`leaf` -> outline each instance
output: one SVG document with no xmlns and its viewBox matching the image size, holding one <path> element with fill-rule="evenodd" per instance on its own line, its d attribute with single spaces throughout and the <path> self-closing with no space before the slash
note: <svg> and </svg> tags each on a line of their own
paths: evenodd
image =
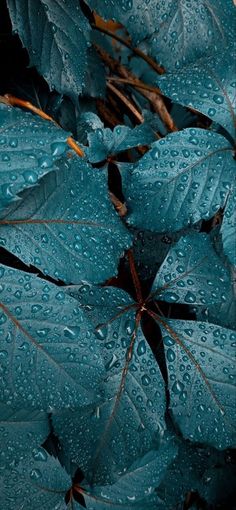
<svg viewBox="0 0 236 510">
<path fill-rule="evenodd" d="M 166 359 L 169 379 L 170 407 L 174 420 L 185 438 L 195 442 L 202 443 L 221 449 L 235 446 L 236 437 L 234 421 L 235 405 L 235 357 L 236 333 L 231 330 L 207 323 L 191 321 L 172 320 L 164 321 L 160 318 L 158 323 L 161 327 L 166 355 Z"/>
<path fill-rule="evenodd" d="M 103 129 L 99 128 L 94 131 L 91 131 L 88 135 L 89 148 L 85 148 L 88 159 L 91 163 L 96 163 L 105 160 L 109 155 L 113 155 L 131 148 L 143 145 L 148 145 L 155 141 L 157 137 L 151 126 L 147 123 L 139 125 L 132 129 L 127 126 L 116 126 L 113 131 L 108 128 Z"/>
<path fill-rule="evenodd" d="M 13 269 L 8 268 L 1 265 L 1 319 L 2 340 L 1 349 L 2 371 L 3 377 L 0 389 L 0 400 L 19 409 L 23 408 L 51 410 L 55 408 L 65 408 L 76 404 L 85 405 L 92 402 L 97 392 L 97 385 L 103 371 L 103 365 L 99 352 L 99 345 L 86 318 L 75 300 L 58 287 L 35 276 Z"/>
<path fill-rule="evenodd" d="M 84 17 L 77 1 L 73 0 L 68 4 L 61 0 L 55 0 L 53 3 L 49 0 L 7 0 L 7 3 L 14 31 L 18 32 L 23 44 L 27 49 L 29 53 L 31 66 L 35 66 L 49 84 L 51 90 L 55 89 L 59 92 L 67 95 L 77 102 L 78 93 L 81 93 L 86 72 L 88 43 L 90 27 L 86 18 Z"/>
<path fill-rule="evenodd" d="M 5 508 L 9 510 L 16 510 L 16 508 L 35 510 L 38 510 L 39 508 L 51 510 L 66 510 L 66 505 L 64 499 L 67 491 L 71 485 L 71 480 L 69 476 L 61 466 L 58 460 L 48 455 L 46 451 L 42 448 L 38 448 L 30 455 L 26 462 L 22 462 L 17 468 L 2 473 L 2 489 L 1 493 Z"/>
<path fill-rule="evenodd" d="M 50 431 L 49 422 L 47 414 L 39 411 L 31 411 L 23 409 L 16 410 L 7 405 L 0 403 L 0 440 L 1 444 L 0 461 L 1 470 L 6 469 L 14 462 L 14 465 L 20 461 L 24 460 L 28 456 L 29 440 L 31 448 L 38 447 L 47 437 Z"/>
<path fill-rule="evenodd" d="M 155 294 L 156 299 L 173 303 L 177 302 L 192 305 L 211 305 L 217 303 L 224 303 L 231 288 L 230 275 L 213 248 L 211 240 L 207 234 L 199 233 L 192 233 L 181 238 L 169 251 L 153 282 L 152 290 Z"/>
<path fill-rule="evenodd" d="M 224 252 L 227 256 L 232 265 L 236 266 L 236 235 L 235 231 L 236 217 L 236 191 L 235 182 L 233 182 L 233 187 L 227 198 L 226 207 L 225 207 L 223 220 L 220 231 L 222 239 Z"/>
<path fill-rule="evenodd" d="M 4 210 L 12 201 L 19 201 L 19 192 L 25 189 L 36 185 L 40 177 L 55 169 L 54 163 L 65 151 L 67 147 L 66 141 L 68 137 L 67 133 L 52 123 L 44 120 L 29 113 L 5 105 L 0 103 L 0 170 L 1 176 L 0 199 L 0 210 Z"/>
<path fill-rule="evenodd" d="M 100 341 L 100 350 L 106 369 L 106 373 L 100 386 L 101 398 L 93 405 L 61 413 L 54 412 L 52 418 L 56 434 L 64 448 L 68 452 L 73 462 L 81 467 L 90 482 L 102 484 L 113 483 L 118 473 L 122 473 L 136 459 L 161 443 L 165 427 L 164 417 L 165 409 L 165 398 L 164 383 L 159 369 L 141 330 L 139 328 L 134 345 L 132 358 L 127 366 L 127 359 L 132 339 L 132 334 L 135 328 L 135 312 L 126 308 L 132 307 L 132 301 L 127 294 L 119 289 L 105 287 L 100 289 L 85 283 L 76 289 L 67 288 L 73 295 L 77 295 L 80 304 L 84 309 L 86 314 L 97 328 L 97 336 Z M 121 313 L 126 309 L 126 314 Z"/>
<path fill-rule="evenodd" d="M 233 482 L 233 465 L 229 463 L 229 456 L 226 452 L 222 452 L 209 448 L 193 445 L 185 441 L 181 441 L 178 445 L 178 454 L 167 469 L 163 480 L 157 490 L 158 496 L 165 500 L 166 510 L 173 510 L 173 508 L 182 508 L 188 492 L 196 492 L 210 504 L 214 503 L 218 505 L 223 502 L 229 502 L 233 500 L 234 483 Z"/>
<path fill-rule="evenodd" d="M 164 3 L 158 3 L 158 17 L 154 31 L 148 39 L 142 45 L 153 57 L 158 59 L 168 71 L 174 70 L 178 70 L 191 62 L 195 63 L 201 57 L 223 51 L 230 41 L 234 40 L 235 11 L 233 6 L 231 0 L 216 0 L 212 2 L 208 0 L 201 0 L 196 3 L 195 0 L 173 0 L 169 4 Z"/>
<path fill-rule="evenodd" d="M 41 180 L 37 189 L 26 192 L 22 195 L 20 204 L 12 207 L 6 215 L 0 221 L 0 231 L 1 239 L 0 244 L 16 255 L 27 264 L 32 264 L 46 274 L 69 283 L 78 282 L 82 279 L 88 279 L 95 282 L 102 282 L 116 273 L 119 259 L 123 252 L 131 244 L 131 237 L 114 210 L 107 195 L 106 173 L 92 168 L 83 160 L 76 157 L 58 162 L 57 172 L 53 172 Z"/>
<path fill-rule="evenodd" d="M 155 493 L 155 489 L 159 484 L 164 475 L 166 469 L 178 451 L 173 441 L 164 441 L 159 450 L 153 450 L 149 452 L 144 456 L 135 461 L 129 469 L 123 474 L 120 477 L 115 484 L 95 487 L 88 495 L 85 492 L 84 497 L 86 504 L 87 510 L 104 510 L 112 508 L 115 510 L 125 509 L 126 510 L 143 510 L 144 508 L 150 510 L 159 510 L 161 502 Z"/>
<path fill-rule="evenodd" d="M 170 73 L 167 75 L 158 79 L 158 85 L 163 93 L 177 103 L 194 108 L 222 126 L 229 132 L 233 139 L 235 138 L 236 116 L 236 90 L 235 92 L 236 83 L 234 78 L 235 74 L 234 61 L 235 63 L 235 51 L 233 46 L 229 46 L 227 49 L 222 49 L 215 55 L 204 58 L 177 72 Z"/>
<path fill-rule="evenodd" d="M 157 232 L 175 231 L 195 223 L 201 219 L 206 219 L 212 217 L 226 201 L 228 191 L 231 187 L 234 173 L 231 145 L 221 135 L 201 129 L 190 128 L 180 132 L 174 133 L 153 144 L 151 150 L 144 155 L 136 164 L 123 167 L 129 173 L 125 177 L 123 184 L 123 189 L 130 213 L 128 219 L 129 223 L 141 229 L 146 229 Z"/>
</svg>

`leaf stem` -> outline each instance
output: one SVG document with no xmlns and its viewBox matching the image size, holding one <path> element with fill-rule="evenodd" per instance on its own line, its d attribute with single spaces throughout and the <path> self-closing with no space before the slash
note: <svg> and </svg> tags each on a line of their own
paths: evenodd
<svg viewBox="0 0 236 510">
<path fill-rule="evenodd" d="M 164 67 L 160 65 L 138 48 L 137 47 L 133 47 L 129 41 L 116 34 L 116 33 L 109 30 L 103 26 L 99 26 L 95 24 L 92 24 L 92 28 L 101 32 L 116 40 L 128 48 L 134 53 L 140 57 L 150 65 L 158 74 L 162 75 L 166 72 L 165 71 Z"/>
<path fill-rule="evenodd" d="M 25 108 L 29 110 L 38 115 L 45 120 L 47 120 L 54 123 L 57 127 L 61 127 L 60 126 L 52 117 L 47 114 L 42 110 L 33 105 L 31 102 L 21 99 L 9 94 L 7 94 L 3 97 L 4 101 L 0 96 L 0 101 L 12 106 L 18 106 L 22 108 Z M 77 142 L 70 136 L 67 139 L 67 143 L 70 147 L 78 156 L 83 157 L 84 153 L 82 149 L 78 146 Z"/>
</svg>

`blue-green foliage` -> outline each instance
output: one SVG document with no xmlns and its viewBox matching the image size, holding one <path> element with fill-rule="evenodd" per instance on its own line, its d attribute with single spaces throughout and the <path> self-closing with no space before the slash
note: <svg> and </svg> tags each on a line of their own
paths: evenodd
<svg viewBox="0 0 236 510">
<path fill-rule="evenodd" d="M 233 498 L 234 449 L 236 445 L 235 415 L 236 333 L 235 267 L 236 263 L 235 214 L 235 73 L 233 40 L 235 19 L 233 0 L 71 0 L 7 0 L 0 5 L 0 20 L 8 11 L 12 24 L 7 35 L 6 55 L 10 62 L 15 50 L 11 75 L 4 67 L 0 94 L 10 93 L 32 103 L 54 119 L 56 124 L 26 111 L 30 104 L 14 101 L 26 106 L 24 110 L 7 106 L 7 98 L 0 97 L 0 465 L 1 509 L 11 510 L 231 510 Z M 4 39 L 1 20 L 0 51 Z M 94 12 L 110 22 L 99 21 Z M 156 62 L 164 67 L 156 72 Z M 17 48 L 8 54 L 7 46 Z M 19 37 L 25 49 L 20 51 Z"/>
<path fill-rule="evenodd" d="M 86 74 L 88 41 L 90 27 L 79 6 L 77 0 L 72 0 L 69 4 L 61 0 L 57 0 L 53 2 L 49 0 L 7 0 L 8 7 L 10 12 L 13 28 L 19 34 L 23 44 L 28 49 L 30 60 L 30 64 L 36 67 L 47 81 L 51 89 L 56 90 L 71 97 L 76 101 L 78 94 L 82 91 Z"/>
<path fill-rule="evenodd" d="M 55 169 L 54 163 L 66 151 L 66 140 L 69 135 L 61 129 L 50 122 L 46 122 L 39 118 L 29 113 L 0 104 L 0 123 L 1 127 L 0 138 L 0 173 L 1 177 L 0 200 L 0 209 L 1 211 L 11 203 L 19 201 L 19 192 L 25 189 L 36 185 L 40 177 Z"/>
<path fill-rule="evenodd" d="M 52 172 L 40 181 L 37 188 L 31 189 L 21 195 L 21 201 L 9 209 L 2 217 L 4 224 L 0 223 L 1 239 L 0 243 L 26 263 L 34 265 L 44 273 L 68 283 L 78 283 L 81 279 L 86 278 L 96 283 L 101 282 L 116 273 L 118 261 L 123 252 L 131 243 L 131 237 L 120 221 L 107 196 L 106 177 L 105 173 L 95 169 L 83 160 L 76 158 L 71 159 L 65 158 L 57 162 L 56 172 Z M 18 224 L 17 220 L 25 220 Z"/>
<path fill-rule="evenodd" d="M 177 133 L 170 134 L 161 140 L 154 143 L 149 151 L 136 164 L 123 166 L 123 171 L 128 173 L 125 180 L 124 191 L 130 213 L 128 217 L 129 223 L 142 229 L 148 229 L 155 232 L 163 232 L 174 231 L 193 224 L 202 219 L 211 218 L 225 203 L 235 175 L 235 171 L 231 144 L 222 135 L 201 129 L 189 128 Z"/>
</svg>

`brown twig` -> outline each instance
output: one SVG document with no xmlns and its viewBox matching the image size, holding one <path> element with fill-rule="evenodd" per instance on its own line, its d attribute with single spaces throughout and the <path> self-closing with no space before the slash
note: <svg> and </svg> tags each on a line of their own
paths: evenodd
<svg viewBox="0 0 236 510">
<path fill-rule="evenodd" d="M 29 110 L 38 115 L 45 120 L 52 122 L 57 126 L 60 127 L 58 123 L 50 116 L 47 114 L 42 110 L 38 108 L 28 101 L 21 99 L 9 94 L 4 95 L 6 96 L 0 96 L 0 102 L 2 102 L 5 104 L 13 106 L 18 106 L 22 108 L 25 108 Z M 67 139 L 67 143 L 70 147 L 70 148 L 76 152 L 76 154 L 81 157 L 85 156 L 83 151 L 78 145 L 76 141 L 70 136 Z"/>
<path fill-rule="evenodd" d="M 133 47 L 129 41 L 116 34 L 116 33 L 111 31 L 104 27 L 98 26 L 95 24 L 93 24 L 92 27 L 93 28 L 116 40 L 128 48 L 134 53 L 137 55 L 149 64 L 158 74 L 162 75 L 165 73 L 165 69 L 151 58 L 143 52 L 143 51 L 136 47 Z"/>
<path fill-rule="evenodd" d="M 114 193 L 110 191 L 109 194 L 111 201 L 121 218 L 122 217 L 126 216 L 127 212 L 127 208 L 125 203 L 121 202 L 114 194 Z"/>
<path fill-rule="evenodd" d="M 142 115 L 135 107 L 131 102 L 120 90 L 110 83 L 108 83 L 107 86 L 107 88 L 115 94 L 126 106 L 133 114 L 139 123 L 141 123 L 145 120 L 144 119 Z"/>
<path fill-rule="evenodd" d="M 129 70 L 125 66 L 121 64 L 107 53 L 104 49 L 97 45 L 95 47 L 104 63 L 106 64 L 113 73 L 118 74 L 122 78 L 127 80 L 132 81 L 132 85 L 139 91 L 139 93 L 146 97 L 151 104 L 154 110 L 158 114 L 165 125 L 167 127 L 168 131 L 173 132 L 177 131 L 177 128 L 172 118 L 167 109 L 162 95 L 158 88 L 155 88 L 156 91 L 144 90 L 146 85 Z M 111 87 L 111 83 L 109 82 L 107 87 Z"/>
</svg>

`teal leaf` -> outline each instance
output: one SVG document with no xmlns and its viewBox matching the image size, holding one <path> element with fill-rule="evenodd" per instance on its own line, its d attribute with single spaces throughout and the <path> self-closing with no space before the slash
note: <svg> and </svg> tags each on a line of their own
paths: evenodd
<svg viewBox="0 0 236 510">
<path fill-rule="evenodd" d="M 232 284 L 227 293 L 223 302 L 219 303 L 209 306 L 203 308 L 197 309 L 197 319 L 200 320 L 210 322 L 231 329 L 236 329 L 236 288 L 235 284 L 236 280 L 236 273 L 232 270 Z"/>
<path fill-rule="evenodd" d="M 236 85 L 235 76 L 235 52 L 234 47 L 231 47 L 221 50 L 215 55 L 204 58 L 177 72 L 172 72 L 158 80 L 158 85 L 163 93 L 177 103 L 194 108 L 222 126 L 230 133 L 233 139 L 235 138 L 236 118 L 236 98 L 235 89 Z"/>
<path fill-rule="evenodd" d="M 66 142 L 68 134 L 51 122 L 49 122 L 17 108 L 13 108 L 0 103 L 0 123 L 1 127 L 0 138 L 0 172 L 1 176 L 0 197 L 0 210 L 6 208 L 11 202 L 19 200 L 19 192 L 25 189 L 36 185 L 40 177 L 55 169 L 55 162 L 65 151 L 67 146 Z"/>
<path fill-rule="evenodd" d="M 11 208 L 0 220 L 0 244 L 16 255 L 27 264 L 32 264 L 46 274 L 69 283 L 75 283 L 84 278 L 94 282 L 102 282 L 116 273 L 119 259 L 123 252 L 131 243 L 131 237 L 109 200 L 105 172 L 94 169 L 83 160 L 75 157 L 61 160 L 58 164 L 57 172 L 52 172 L 40 181 L 37 189 L 26 192 L 22 195 L 20 203 Z"/>
<path fill-rule="evenodd" d="M 228 196 L 224 212 L 223 220 L 220 231 L 223 245 L 224 252 L 227 256 L 231 264 L 236 267 L 236 207 L 236 190 L 235 183 L 236 175 L 233 183 L 233 187 Z"/>
<path fill-rule="evenodd" d="M 95 131 L 91 131 L 88 135 L 89 148 L 85 148 L 88 159 L 91 163 L 96 163 L 105 160 L 107 157 L 137 146 L 144 145 L 148 145 L 155 141 L 157 137 L 152 127 L 147 123 L 139 125 L 132 129 L 127 126 L 116 126 L 113 131 L 108 128 L 103 129 L 99 128 Z"/>
<path fill-rule="evenodd" d="M 202 322 L 174 320 L 164 321 L 160 318 L 158 322 L 161 327 L 166 356 L 169 381 L 170 402 L 169 406 L 175 422 L 185 438 L 195 442 L 202 443 L 221 449 L 235 446 L 236 438 L 234 418 L 235 414 L 235 357 L 236 335 L 234 331 L 211 324 Z"/>
<path fill-rule="evenodd" d="M 162 506 L 161 502 L 157 496 L 155 490 L 160 483 L 168 466 L 175 456 L 177 452 L 176 446 L 173 440 L 165 440 L 158 450 L 151 450 L 145 455 L 136 460 L 125 472 L 121 474 L 118 480 L 112 485 L 96 486 L 91 490 L 89 494 L 84 494 L 87 510 L 105 510 L 111 508 L 115 510 L 143 510 L 144 508 L 150 510 L 159 510 Z"/>
<path fill-rule="evenodd" d="M 157 490 L 157 493 L 160 498 L 165 500 L 166 505 L 165 510 L 172 510 L 175 508 L 182 508 L 186 499 L 187 494 L 191 491 L 200 495 L 209 505 L 213 504 L 217 505 L 233 501 L 234 484 L 233 480 L 234 468 L 230 453 L 226 451 L 221 452 L 211 448 L 191 444 L 186 441 L 179 441 L 178 448 L 178 454 L 167 469 L 163 480 Z M 223 507 L 228 509 L 228 506 Z"/>
<path fill-rule="evenodd" d="M 0 461 L 1 470 L 8 468 L 12 462 L 17 463 L 23 460 L 28 456 L 29 442 L 32 449 L 37 447 L 45 441 L 50 431 L 48 416 L 46 413 L 37 410 L 31 411 L 22 408 L 18 410 L 16 410 L 9 406 L 2 403 L 0 403 L 0 440 L 1 444 Z M 0 353 L 0 358 L 2 358 L 1 354 L 2 350 Z"/>
<path fill-rule="evenodd" d="M 51 456 L 41 447 L 30 452 L 27 461 L 20 463 L 17 467 L 3 473 L 0 478 L 0 484 L 2 480 L 2 488 L 1 495 L 4 506 L 8 510 L 16 510 L 16 508 L 35 510 L 41 509 L 56 510 L 66 510 L 65 497 L 67 491 L 71 486 L 71 480 L 69 476 L 61 466 L 58 460 Z"/>
<path fill-rule="evenodd" d="M 3 378 L 0 393 L 0 400 L 17 408 L 33 408 L 47 410 L 69 407 L 76 404 L 83 405 L 91 403 L 95 398 L 94 393 L 97 393 L 97 386 L 103 371 L 103 364 L 99 351 L 99 344 L 77 301 L 56 286 L 37 277 L 17 270 L 1 266 L 1 320 L 2 341 L 1 348 L 1 362 Z"/>
<path fill-rule="evenodd" d="M 126 166 L 127 175 L 125 177 L 123 187 L 129 212 L 128 222 L 137 227 L 157 232 L 175 231 L 204 219 L 211 218 L 225 203 L 234 175 L 234 165 L 231 146 L 228 141 L 219 134 L 196 128 L 188 128 L 181 132 L 174 133 L 153 144 L 151 150 L 144 155 L 136 164 Z"/>
<path fill-rule="evenodd" d="M 235 10 L 232 0 L 215 0 L 212 3 L 207 0 L 201 0 L 196 3 L 195 0 L 173 0 L 166 5 L 166 2 L 155 4 L 157 9 L 158 17 L 154 31 L 151 35 L 142 45 L 153 57 L 158 59 L 168 71 L 174 70 L 178 70 L 191 62 L 195 63 L 201 57 L 213 54 L 217 52 L 221 53 L 227 46 L 229 42 L 234 40 Z"/>
<path fill-rule="evenodd" d="M 54 89 L 61 93 L 69 96 L 76 102 L 78 95 L 82 90 L 86 74 L 88 41 L 90 28 L 88 21 L 84 16 L 77 1 L 73 0 L 68 4 L 61 0 L 55 0 L 53 3 L 49 0 L 7 0 L 7 3 L 14 31 L 18 32 L 24 46 L 29 52 L 31 66 L 35 66 L 49 84 L 51 90 Z"/>
<path fill-rule="evenodd" d="M 223 304 L 227 301 L 227 296 L 231 289 L 230 274 L 215 251 L 208 235 L 201 233 L 193 233 L 183 237 L 170 249 L 153 282 L 152 290 L 155 294 L 155 299 L 162 300 L 172 303 L 182 303 L 190 305 L 211 305 L 217 303 Z"/>
<path fill-rule="evenodd" d="M 105 376 L 99 387 L 101 398 L 97 400 L 96 404 L 60 413 L 53 413 L 53 423 L 56 434 L 64 448 L 68 452 L 73 462 L 81 467 L 83 471 L 87 473 L 87 479 L 100 484 L 113 483 L 118 473 L 129 467 L 139 456 L 144 455 L 151 449 L 157 447 L 161 441 L 165 428 L 164 414 L 165 410 L 165 397 L 164 384 L 161 374 L 150 349 L 141 330 L 138 330 L 134 345 L 132 358 L 128 364 L 127 359 L 135 325 L 134 312 L 126 307 L 132 306 L 132 302 L 127 294 L 119 289 L 105 287 L 101 289 L 92 286 L 87 283 L 83 284 L 75 290 L 69 287 L 68 291 L 78 296 L 80 307 L 84 308 L 86 314 L 97 328 L 97 337 L 100 343 L 101 354 L 106 368 Z M 126 313 L 120 314 L 126 309 Z"/>
</svg>

